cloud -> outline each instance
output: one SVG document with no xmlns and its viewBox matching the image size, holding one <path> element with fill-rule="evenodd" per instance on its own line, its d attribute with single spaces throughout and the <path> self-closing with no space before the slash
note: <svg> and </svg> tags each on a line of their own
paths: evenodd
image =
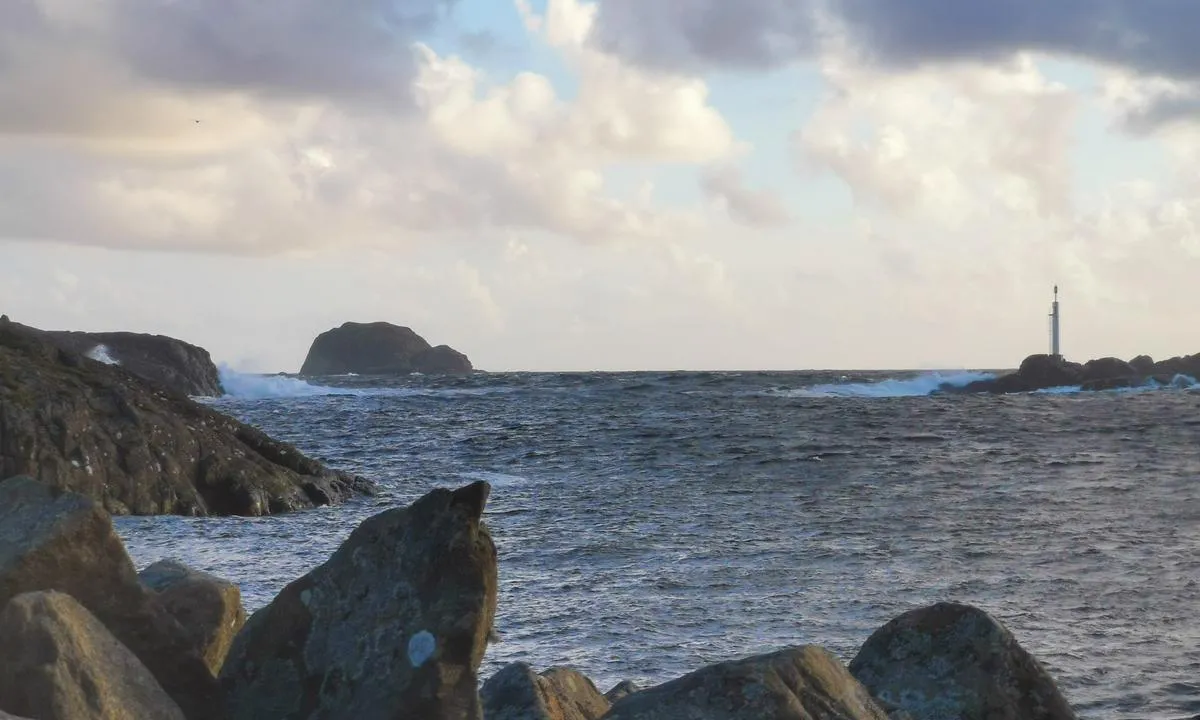
<svg viewBox="0 0 1200 720">
<path fill-rule="evenodd" d="M 918 70 L 908 73 L 884 72 L 846 57 L 827 57 L 822 72 L 830 87 L 825 98 L 794 138 L 800 167 L 832 172 L 846 183 L 860 205 L 904 217 L 922 218 L 946 227 L 965 229 L 991 215 L 1060 217 L 1071 212 L 1071 136 L 1077 103 L 1074 93 L 1044 78 L 1030 57 L 1022 56 L 1000 65 L 957 65 L 951 68 Z"/>
<path fill-rule="evenodd" d="M 482 235 L 490 229 L 529 228 L 587 242 L 662 237 L 687 220 L 688 212 L 667 212 L 641 197 L 626 201 L 609 183 L 613 167 L 662 162 L 702 165 L 721 160 L 740 147 L 726 121 L 708 101 L 706 84 L 698 78 L 638 68 L 588 46 L 595 6 L 575 0 L 549 0 L 544 17 L 522 8 L 533 37 L 559 52 L 578 81 L 576 92 L 564 98 L 548 77 L 529 71 L 496 82 L 459 57 L 441 53 L 420 40 L 447 10 L 449 0 L 354 0 L 334 6 L 319 0 L 299 0 L 278 16 L 267 4 L 242 0 L 178 0 L 166 4 L 135 0 L 25 0 L 0 7 L 0 237 L 120 248 L 266 254 L 346 244 L 384 246 L 448 234 Z"/>
<path fill-rule="evenodd" d="M 722 206 L 732 219 L 745 225 L 763 228 L 784 226 L 790 222 L 791 217 L 782 199 L 775 193 L 766 189 L 755 189 L 747 187 L 741 172 L 737 168 L 730 166 L 722 166 L 703 173 L 700 179 L 701 190 L 709 200 Z"/>
<path fill-rule="evenodd" d="M 694 70 L 698 68 L 763 69 L 819 57 L 830 42 L 846 43 L 876 67 L 911 72 L 928 63 L 1003 61 L 1022 53 L 1031 52 L 1122 68 L 1140 75 L 1159 76 L 1185 82 L 1200 80 L 1200 45 L 1194 41 L 1194 28 L 1200 27 L 1200 4 L 1170 0 L 908 0 L 840 0 L 833 2 L 814 0 L 684 0 L 667 4 L 634 0 L 599 0 L 598 29 L 594 41 L 598 46 L 650 66 Z"/>
</svg>

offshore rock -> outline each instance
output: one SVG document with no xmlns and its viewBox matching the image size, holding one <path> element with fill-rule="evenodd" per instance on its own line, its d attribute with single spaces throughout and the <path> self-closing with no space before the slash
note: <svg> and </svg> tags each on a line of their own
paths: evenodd
<svg viewBox="0 0 1200 720">
<path fill-rule="evenodd" d="M 642 690 L 615 703 L 604 720 L 813 720 L 888 720 L 888 714 L 835 656 L 823 648 L 807 645 L 707 667 L 661 685 Z"/>
<path fill-rule="evenodd" d="M 327 562 L 287 586 L 270 604 L 253 614 L 235 641 L 220 675 L 234 720 L 268 719 L 376 720 L 410 718 L 437 720 L 481 719 L 477 675 L 495 613 L 497 598 L 497 555 L 490 535 L 481 518 L 491 486 L 479 482 L 456 490 L 435 489 L 409 506 L 384 512 L 362 522 Z"/>
<path fill-rule="evenodd" d="M 463 374 L 472 372 L 473 368 L 467 356 L 445 345 L 434 347 L 408 327 L 403 327 L 384 322 L 364 323 L 347 322 L 341 326 L 322 333 L 313 342 L 300 371 L 301 376 L 332 375 L 352 373 L 363 375 L 395 375 L 419 372 L 426 374 Z"/>
<path fill-rule="evenodd" d="M 526 662 L 515 662 L 507 665 L 486 681 L 480 691 L 486 720 L 599 720 L 610 708 L 611 704 L 587 677 L 571 669 L 556 667 L 538 675 Z"/>
<path fill-rule="evenodd" d="M 109 516 L 93 501 L 79 495 L 60 492 L 30 478 L 17 477 L 0 483 L 0 607 L 23 593 L 52 590 L 68 594 L 93 615 L 148 668 L 165 691 L 179 704 L 190 720 L 222 717 L 218 683 L 200 658 L 193 653 L 183 628 L 155 600 L 152 594 L 140 585 L 133 565 L 112 526 Z"/>
<path fill-rule="evenodd" d="M 1134 374 L 1142 376 L 1146 376 L 1154 374 L 1156 364 L 1152 357 L 1148 355 L 1140 355 L 1129 361 L 1130 367 L 1134 369 Z"/>
<path fill-rule="evenodd" d="M 189 396 L 220 396 L 224 393 L 217 370 L 208 351 L 198 346 L 167 336 L 126 332 L 106 332 L 46 331 L 47 336 L 57 345 L 73 352 L 94 357 L 106 356 L 134 374 L 176 393 Z"/>
<path fill-rule="evenodd" d="M 157 562 L 142 570 L 138 575 L 142 584 L 156 593 L 160 605 L 175 618 L 184 629 L 194 653 L 201 657 L 214 676 L 218 674 L 235 636 L 245 624 L 246 614 L 242 604 L 240 590 L 235 584 L 210 574 L 193 569 L 177 561 L 169 559 Z"/>
<path fill-rule="evenodd" d="M 28 473 L 56 487 L 92 497 L 112 514 L 263 515 L 337 503 L 374 489 L 372 482 L 329 469 L 289 446 L 210 408 L 149 383 L 124 368 L 93 361 L 54 345 L 43 333 L 9 322 L 0 324 L 0 478 Z"/>
<path fill-rule="evenodd" d="M 882 700 L 902 707 L 919 720 L 1073 720 L 1077 717 L 1043 666 L 1023 648 L 1001 623 L 973 606 L 954 603 L 941 603 L 904 613 L 872 634 L 849 666 L 852 675 Z"/>
<path fill-rule="evenodd" d="M 184 714 L 141 661 L 123 645 L 88 611 L 67 594 L 50 591 L 22 594 L 11 600 L 0 613 L 0 647 L 20 650 L 0 653 L 0 706 L 33 717 L 60 720 L 184 720 Z"/>
</svg>

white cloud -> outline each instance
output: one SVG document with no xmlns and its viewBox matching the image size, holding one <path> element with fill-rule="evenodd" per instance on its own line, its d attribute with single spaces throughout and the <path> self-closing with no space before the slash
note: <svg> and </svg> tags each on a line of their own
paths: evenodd
<svg viewBox="0 0 1200 720">
<path fill-rule="evenodd" d="M 756 189 L 747 187 L 742 173 L 735 167 L 726 165 L 712 168 L 703 174 L 700 179 L 701 189 L 709 200 L 717 204 L 737 222 L 754 227 L 777 227 L 790 223 L 790 214 L 780 196 L 769 189 Z"/>
</svg>

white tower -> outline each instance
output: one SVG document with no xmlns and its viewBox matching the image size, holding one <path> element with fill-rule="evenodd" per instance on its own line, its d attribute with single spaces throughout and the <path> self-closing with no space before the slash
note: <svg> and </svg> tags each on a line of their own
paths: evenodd
<svg viewBox="0 0 1200 720">
<path fill-rule="evenodd" d="M 1060 315 L 1058 297 L 1058 288 L 1056 284 L 1054 287 L 1054 296 L 1050 316 L 1051 325 L 1050 332 L 1051 336 L 1050 338 L 1051 344 L 1050 353 L 1053 358 L 1061 358 L 1060 343 Z"/>
</svg>

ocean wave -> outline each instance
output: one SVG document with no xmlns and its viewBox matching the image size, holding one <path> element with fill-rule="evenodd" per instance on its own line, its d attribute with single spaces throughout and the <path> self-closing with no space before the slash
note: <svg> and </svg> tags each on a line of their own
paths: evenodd
<svg viewBox="0 0 1200 720">
<path fill-rule="evenodd" d="M 108 347 L 102 343 L 94 347 L 85 354 L 87 358 L 109 365 L 120 365 L 120 361 L 112 357 Z"/>
<path fill-rule="evenodd" d="M 228 396 L 238 399 L 254 400 L 282 398 L 297 398 L 340 395 L 355 396 L 366 394 L 362 390 L 318 385 L 314 385 L 300 379 L 286 376 L 250 374 L 236 372 L 227 366 L 221 365 L 218 370 L 221 383 Z"/>
<path fill-rule="evenodd" d="M 996 376 L 990 373 L 965 372 L 931 372 L 908 378 L 891 378 L 874 382 L 858 383 L 835 383 L 818 385 L 791 391 L 784 391 L 783 394 L 800 397 L 849 397 L 872 398 L 917 397 L 927 396 L 946 386 L 963 387 L 973 382 L 992 379 Z"/>
</svg>

